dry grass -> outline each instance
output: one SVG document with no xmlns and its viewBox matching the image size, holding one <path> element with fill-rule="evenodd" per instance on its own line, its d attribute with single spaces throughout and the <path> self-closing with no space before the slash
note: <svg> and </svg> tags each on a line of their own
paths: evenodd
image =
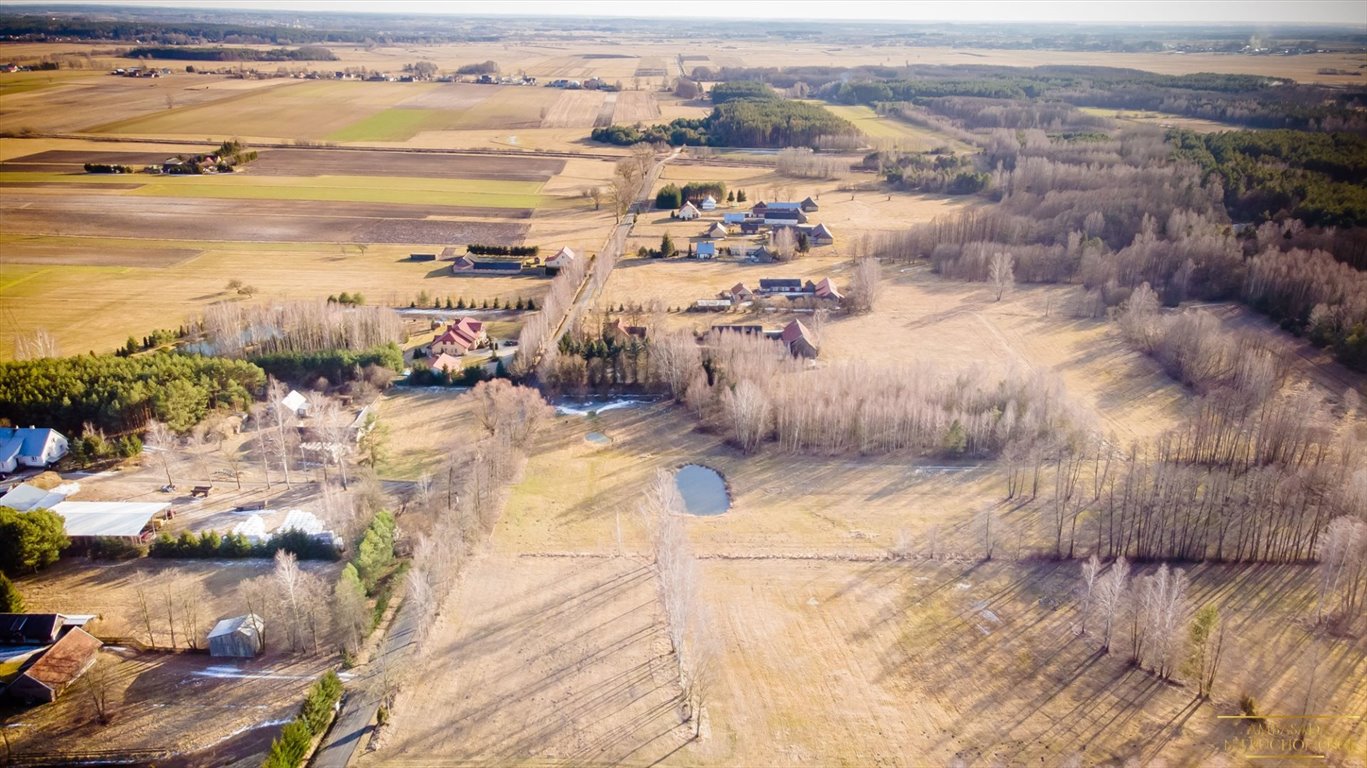
<svg viewBox="0 0 1367 768">
<path fill-rule="evenodd" d="M 560 92 L 558 99 L 549 107 L 540 125 L 544 128 L 592 128 L 604 106 L 605 99 L 610 95 L 600 91 L 566 90 Z"/>
</svg>

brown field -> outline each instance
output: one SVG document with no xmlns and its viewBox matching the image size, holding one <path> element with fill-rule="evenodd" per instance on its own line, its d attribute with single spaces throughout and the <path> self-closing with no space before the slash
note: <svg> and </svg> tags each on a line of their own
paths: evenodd
<svg viewBox="0 0 1367 768">
<path fill-rule="evenodd" d="M 19 579 L 29 610 L 98 614 L 86 629 L 112 644 L 100 653 L 101 663 L 110 667 L 109 701 L 116 725 L 109 728 L 96 723 L 87 695 L 78 690 L 51 704 L 28 710 L 10 719 L 9 743 L 16 754 L 36 753 L 47 755 L 105 750 L 171 749 L 179 753 L 201 752 L 199 759 L 221 765 L 264 751 L 281 724 L 294 714 L 308 685 L 333 663 L 329 655 L 291 656 L 269 648 L 262 657 L 247 661 L 213 659 L 204 653 L 172 653 L 140 652 L 117 643 L 146 642 L 132 584 L 135 574 L 152 574 L 158 591 L 165 585 L 177 593 L 197 584 L 205 588 L 199 646 L 215 620 L 246 612 L 236 589 L 241 580 L 267 574 L 273 565 L 266 559 L 239 561 L 143 561 L 92 564 L 82 561 L 66 561 L 37 575 Z M 168 647 L 171 640 L 162 611 L 153 614 L 153 632 L 157 643 Z M 333 580 L 338 564 L 305 562 L 303 568 Z M 177 637 L 177 642 L 183 650 L 185 637 Z"/>
<path fill-rule="evenodd" d="M 541 121 L 540 128 L 591 128 L 596 125 L 600 114 L 604 109 L 606 98 L 616 99 L 617 94 L 610 94 L 599 91 L 564 90 L 549 108 Z M 607 113 L 611 114 L 610 106 Z"/>
<path fill-rule="evenodd" d="M 661 110 L 655 93 L 640 91 L 625 91 L 617 94 L 616 107 L 611 119 L 614 124 L 632 125 L 638 122 L 658 121 L 661 117 Z"/>
</svg>

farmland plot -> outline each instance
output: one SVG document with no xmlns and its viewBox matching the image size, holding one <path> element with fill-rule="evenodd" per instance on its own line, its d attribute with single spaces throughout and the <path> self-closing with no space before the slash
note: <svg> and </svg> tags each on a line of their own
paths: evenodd
<svg viewBox="0 0 1367 768">
<path fill-rule="evenodd" d="M 543 128 L 590 128 L 594 126 L 607 98 L 618 96 L 600 91 L 572 90 L 564 90 L 550 107 L 539 125 Z"/>
</svg>

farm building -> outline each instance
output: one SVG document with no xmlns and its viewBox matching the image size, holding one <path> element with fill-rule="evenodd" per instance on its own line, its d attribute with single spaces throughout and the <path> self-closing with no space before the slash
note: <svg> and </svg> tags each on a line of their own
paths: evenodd
<svg viewBox="0 0 1367 768">
<path fill-rule="evenodd" d="M 714 211 L 717 206 L 717 200 L 709 193 L 702 201 L 700 206 L 702 211 Z"/>
<path fill-rule="evenodd" d="M 620 319 L 614 319 L 604 324 L 603 337 L 614 341 L 619 344 L 625 344 L 633 338 L 643 339 L 647 337 L 648 331 L 646 326 L 623 326 Z"/>
<path fill-rule="evenodd" d="M 170 508 L 169 503 L 141 502 L 81 502 L 63 501 L 50 508 L 63 518 L 65 535 L 76 543 L 97 538 L 118 538 L 137 543 L 149 539 L 154 532 L 152 520 Z"/>
<path fill-rule="evenodd" d="M 568 247 L 563 247 L 555 254 L 546 260 L 545 265 L 545 271 L 547 275 L 554 275 L 571 264 L 578 258 L 578 254 L 572 249 Z"/>
<path fill-rule="evenodd" d="M 257 655 L 263 650 L 262 635 L 264 628 L 264 621 L 254 613 L 225 619 L 218 622 L 208 634 L 208 643 L 211 657 L 228 657 L 249 658 Z"/>
<path fill-rule="evenodd" d="M 439 357 L 444 354 L 458 357 L 463 355 L 487 340 L 487 335 L 483 328 L 483 322 L 469 318 L 461 318 L 435 337 L 429 348 L 429 355 Z"/>
<path fill-rule="evenodd" d="M 56 641 L 64 625 L 62 617 L 58 614 L 14 613 L 0 613 L 0 645 L 47 645 Z"/>
<path fill-rule="evenodd" d="M 50 490 L 44 490 L 28 483 L 21 483 L 16 485 L 0 497 L 0 506 L 20 511 L 26 511 L 39 508 L 45 508 L 49 509 L 79 491 L 80 487 L 78 483 L 68 483 L 57 486 Z"/>
<path fill-rule="evenodd" d="M 800 212 L 803 204 L 794 202 L 780 202 L 768 203 L 761 201 L 751 207 L 751 216 L 755 218 L 767 218 L 771 213 L 779 211 L 795 211 Z"/>
<path fill-rule="evenodd" d="M 103 645 L 101 641 L 79 628 L 74 628 L 62 637 L 10 683 L 6 690 L 7 695 L 20 700 L 40 702 L 52 702 L 96 662 L 98 650 Z"/>
<path fill-rule="evenodd" d="M 806 224 L 808 221 L 807 217 L 801 210 L 793 209 L 772 209 L 765 211 L 763 217 L 764 225 L 775 226 L 802 224 Z"/>
<path fill-rule="evenodd" d="M 739 225 L 749 217 L 745 212 L 731 212 L 729 213 L 723 213 L 722 223 L 729 225 Z"/>
<path fill-rule="evenodd" d="M 437 258 L 437 254 L 431 253 L 410 253 L 409 261 L 420 262 L 435 261 Z"/>
<path fill-rule="evenodd" d="M 823 278 L 820 282 L 815 285 L 815 292 L 816 297 L 824 299 L 843 300 L 844 296 L 839 291 L 834 282 L 829 278 Z"/>
<path fill-rule="evenodd" d="M 695 253 L 695 257 L 699 259 L 714 259 L 717 254 L 717 245 L 713 242 L 702 242 L 697 245 Z"/>
<path fill-rule="evenodd" d="M 721 294 L 724 297 L 730 298 L 735 301 L 740 301 L 752 299 L 754 295 L 742 282 L 737 284 Z"/>
<path fill-rule="evenodd" d="M 770 263 L 776 260 L 775 254 L 766 247 L 762 245 L 749 251 L 746 256 L 747 260 L 753 263 Z"/>
<path fill-rule="evenodd" d="M 793 320 L 783 328 L 780 339 L 792 355 L 810 358 L 815 358 L 820 353 L 814 338 L 807 327 L 798 320 Z"/>
<path fill-rule="evenodd" d="M 726 227 L 719 222 L 715 222 L 708 228 L 702 236 L 709 239 L 725 239 L 728 234 Z"/>
<path fill-rule="evenodd" d="M 797 278 L 761 278 L 759 284 L 758 293 L 764 295 L 779 295 L 805 292 L 802 280 Z"/>
<path fill-rule="evenodd" d="M 719 298 L 717 299 L 699 299 L 694 302 L 693 308 L 697 310 L 710 311 L 717 311 L 730 309 L 733 305 L 732 299 L 726 298 Z"/>
<path fill-rule="evenodd" d="M 741 234 L 746 235 L 752 235 L 757 234 L 764 225 L 764 220 L 761 218 L 746 218 L 741 222 L 740 227 Z"/>
<path fill-rule="evenodd" d="M 455 274 L 498 274 L 507 275 L 520 273 L 524 267 L 520 261 L 508 260 L 476 260 L 466 256 L 460 256 L 452 262 L 451 270 Z"/>
<path fill-rule="evenodd" d="M 306 396 L 295 390 L 291 390 L 281 401 L 280 404 L 300 418 L 307 416 L 307 410 L 308 402 Z"/>
<path fill-rule="evenodd" d="M 799 203 L 800 210 L 809 213 L 819 211 L 819 205 L 813 198 L 809 196 Z"/>
<path fill-rule="evenodd" d="M 699 217 L 700 213 L 699 209 L 690 202 L 686 202 L 675 214 L 676 218 L 683 220 L 693 220 Z"/>
<path fill-rule="evenodd" d="M 835 239 L 831 230 L 823 223 L 818 225 L 810 231 L 809 235 L 812 245 L 830 245 L 834 243 Z"/>
<path fill-rule="evenodd" d="M 54 429 L 30 427 L 31 428 L 0 428 L 0 474 L 7 474 L 14 471 L 20 466 L 29 467 L 46 467 L 61 459 L 68 451 L 68 439 Z"/>
</svg>

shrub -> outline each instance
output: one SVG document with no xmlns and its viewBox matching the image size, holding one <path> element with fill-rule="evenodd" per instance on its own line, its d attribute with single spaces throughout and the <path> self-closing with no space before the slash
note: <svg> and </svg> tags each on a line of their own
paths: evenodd
<svg viewBox="0 0 1367 768">
<path fill-rule="evenodd" d="M 7 508 L 0 507 L 0 572 L 16 574 L 35 571 L 57 561 L 61 553 L 70 543 L 64 532 L 64 522 L 60 516 L 48 509 L 36 509 L 23 513 Z"/>
<path fill-rule="evenodd" d="M 0 571 L 0 613 L 19 613 L 24 611 L 24 602 L 18 590 L 4 573 Z"/>
<path fill-rule="evenodd" d="M 93 560 L 123 560 L 136 559 L 147 555 L 147 549 L 123 538 L 113 537 L 100 537 L 91 541 L 86 547 L 86 555 Z"/>
</svg>

